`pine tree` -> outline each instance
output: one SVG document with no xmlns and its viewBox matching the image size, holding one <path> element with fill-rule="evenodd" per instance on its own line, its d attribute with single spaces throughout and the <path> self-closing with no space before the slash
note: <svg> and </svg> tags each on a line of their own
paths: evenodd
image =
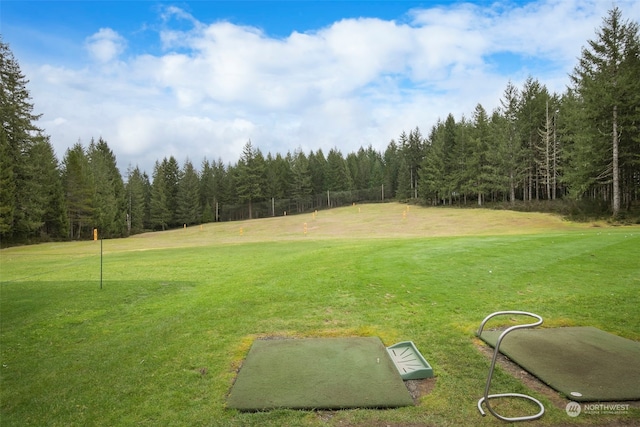
<svg viewBox="0 0 640 427">
<path fill-rule="evenodd" d="M 397 143 L 392 139 L 387 146 L 383 154 L 384 174 L 384 186 L 385 198 L 395 198 L 398 186 L 399 162 L 399 152 Z"/>
<path fill-rule="evenodd" d="M 509 81 L 500 101 L 500 112 L 503 119 L 502 139 L 498 149 L 498 157 L 501 167 L 501 171 L 508 179 L 508 183 L 509 201 L 513 204 L 516 199 L 516 189 L 521 181 L 527 168 L 525 161 L 525 154 L 522 143 L 522 140 L 518 126 L 518 109 L 520 102 L 520 94 L 516 87 Z"/>
<path fill-rule="evenodd" d="M 68 216 L 70 224 L 69 234 L 70 239 L 78 239 L 90 236 L 93 225 L 94 201 L 95 186 L 88 159 L 84 148 L 79 141 L 71 148 L 66 151 L 63 161 L 63 184 L 67 202 Z"/>
<path fill-rule="evenodd" d="M 539 178 L 537 165 L 539 164 L 538 156 L 540 155 L 536 148 L 539 144 L 540 138 L 539 129 L 545 121 L 545 102 L 548 98 L 548 90 L 537 80 L 529 77 L 525 82 L 520 94 L 520 104 L 518 110 L 518 132 L 522 141 L 521 144 L 524 155 L 523 172 L 525 179 L 525 183 L 524 187 L 525 191 L 524 199 L 528 200 L 539 199 Z"/>
<path fill-rule="evenodd" d="M 169 159 L 164 158 L 161 164 L 161 170 L 164 175 L 162 181 L 165 186 L 164 191 L 164 197 L 166 197 L 166 201 L 165 203 L 169 213 L 169 217 L 167 221 L 167 226 L 174 226 L 181 225 L 177 216 L 178 204 L 178 186 L 180 178 L 180 168 L 178 162 L 174 156 L 170 156 Z"/>
<path fill-rule="evenodd" d="M 33 200 L 34 210 L 38 210 L 38 215 L 41 226 L 38 231 L 41 239 L 60 238 L 68 236 L 68 220 L 60 167 L 48 137 L 42 137 L 37 139 L 28 154 L 31 163 L 34 167 L 34 172 L 30 182 L 34 196 Z"/>
<path fill-rule="evenodd" d="M 318 149 L 314 154 L 313 150 L 308 156 L 309 164 L 309 170 L 311 178 L 312 193 L 316 195 L 324 193 L 327 190 L 325 182 L 326 178 L 326 174 L 327 162 L 322 149 Z"/>
<path fill-rule="evenodd" d="M 93 139 L 88 148 L 87 153 L 95 187 L 94 196 L 94 226 L 98 228 L 103 237 L 120 237 L 125 234 L 126 224 L 126 201 L 123 181 L 117 166 L 116 157 L 105 140 L 100 137 L 96 143 Z"/>
<path fill-rule="evenodd" d="M 27 87 L 28 81 L 22 72 L 8 45 L 0 39 L 0 117 L 2 124 L 2 130 L 0 134 L 0 151 L 2 155 L 0 178 L 2 186 L 0 202 L 0 236 L 18 239 L 31 238 L 43 225 L 41 201 L 47 195 L 40 194 L 40 190 L 32 184 L 31 180 L 38 168 L 29 158 L 28 154 L 38 139 L 45 138 L 35 123 L 41 116 L 33 114 L 34 107 Z"/>
<path fill-rule="evenodd" d="M 177 217 L 180 223 L 188 225 L 196 224 L 200 222 L 202 209 L 200 202 L 199 189 L 199 178 L 197 173 L 191 162 L 187 158 L 180 175 L 180 180 L 178 186 L 179 189 L 177 199 Z"/>
<path fill-rule="evenodd" d="M 166 175 L 162 165 L 156 160 L 152 177 L 153 180 L 151 189 L 150 206 L 150 223 L 153 228 L 159 228 L 164 231 L 168 227 L 172 217 L 172 214 L 168 206 L 167 187 L 165 179 Z M 166 165 L 166 161 L 162 163 Z"/>
<path fill-rule="evenodd" d="M 446 200 L 446 188 L 448 187 L 446 179 L 445 144 L 444 125 L 439 119 L 437 124 L 433 126 L 426 141 L 425 154 L 421 164 L 420 173 L 420 185 L 422 197 L 425 201 L 431 201 L 431 204 L 437 205 L 442 200 Z"/>
<path fill-rule="evenodd" d="M 470 142 L 471 146 L 470 155 L 467 159 L 466 167 L 469 173 L 468 176 L 467 187 L 469 191 L 477 194 L 477 202 L 478 206 L 483 205 L 485 193 L 489 190 L 489 185 L 491 174 L 489 169 L 490 165 L 487 160 L 487 155 L 490 138 L 490 133 L 489 120 L 486 111 L 482 105 L 478 104 L 474 110 L 473 121 L 473 133 Z"/>
<path fill-rule="evenodd" d="M 127 213 L 127 221 L 128 235 L 140 233 L 144 230 L 146 221 L 147 202 L 146 197 L 146 189 L 149 184 L 147 176 L 141 172 L 138 166 L 134 169 L 129 168 L 127 175 L 127 182 L 125 190 L 128 206 Z"/>
<path fill-rule="evenodd" d="M 292 176 L 291 183 L 291 193 L 296 202 L 296 207 L 298 212 L 304 212 L 306 206 L 310 201 L 312 188 L 311 183 L 311 176 L 309 172 L 309 162 L 303 151 L 299 148 L 294 153 L 291 159 L 290 168 Z"/>
<path fill-rule="evenodd" d="M 640 85 L 638 77 L 640 70 L 640 45 L 638 25 L 636 22 L 624 21 L 620 9 L 616 7 L 609 11 L 603 22 L 602 27 L 596 31 L 597 39 L 588 41 L 588 46 L 583 48 L 581 57 L 571 77 L 574 88 L 585 111 L 583 132 L 588 136 L 577 140 L 573 144 L 588 144 L 590 149 L 575 148 L 574 159 L 578 166 L 586 162 L 579 153 L 586 153 L 593 160 L 588 182 L 573 182 L 572 184 L 582 188 L 589 187 L 595 184 L 605 186 L 604 194 L 611 202 L 612 217 L 618 217 L 621 205 L 621 170 L 638 168 L 633 164 L 636 153 L 627 151 L 637 146 L 634 142 L 633 130 L 637 130 L 638 108 L 640 97 Z M 607 195 L 610 187 L 611 195 Z"/>
<path fill-rule="evenodd" d="M 265 165 L 264 158 L 258 149 L 254 149 L 250 140 L 244 146 L 241 158 L 238 164 L 238 177 L 237 190 L 240 201 L 249 205 L 249 219 L 253 219 L 253 203 L 264 197 L 264 181 Z"/>
<path fill-rule="evenodd" d="M 342 153 L 336 148 L 332 148 L 329 152 L 327 156 L 326 182 L 327 190 L 332 191 L 347 191 L 352 189 L 353 182 L 345 159 L 344 158 Z"/>
<path fill-rule="evenodd" d="M 11 149 L 4 126 L 0 130 L 0 236 L 10 236 L 13 228 L 14 214 L 16 206 L 15 202 L 16 184 L 14 175 Z"/>
</svg>

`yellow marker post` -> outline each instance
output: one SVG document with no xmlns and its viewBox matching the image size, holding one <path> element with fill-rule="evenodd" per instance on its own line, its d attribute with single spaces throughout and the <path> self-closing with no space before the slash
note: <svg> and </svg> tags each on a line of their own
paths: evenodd
<svg viewBox="0 0 640 427">
<path fill-rule="evenodd" d="M 93 230 L 93 240 L 96 241 L 98 240 L 98 230 L 99 229 L 95 228 Z"/>
</svg>

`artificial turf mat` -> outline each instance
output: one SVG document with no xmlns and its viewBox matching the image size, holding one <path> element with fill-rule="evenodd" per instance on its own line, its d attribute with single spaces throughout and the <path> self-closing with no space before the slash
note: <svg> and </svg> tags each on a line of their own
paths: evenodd
<svg viewBox="0 0 640 427">
<path fill-rule="evenodd" d="M 355 337 L 351 338 L 318 338 L 257 340 L 253 343 L 232 387 L 227 400 L 227 407 L 245 411 L 254 411 L 281 408 L 308 409 L 375 408 L 385 408 L 414 405 L 413 400 L 380 339 L 376 337 Z"/>
<path fill-rule="evenodd" d="M 526 329 L 513 331 L 504 338 L 500 346 L 500 352 L 551 387 L 575 401 L 613 401 L 640 400 L 640 343 L 608 333 L 593 327 L 563 327 L 544 329 Z M 502 331 L 484 331 L 480 337 L 492 347 Z"/>
</svg>

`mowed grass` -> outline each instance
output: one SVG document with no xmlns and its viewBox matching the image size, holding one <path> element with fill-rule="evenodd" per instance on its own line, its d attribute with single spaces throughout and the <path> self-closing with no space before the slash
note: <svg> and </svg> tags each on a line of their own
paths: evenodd
<svg viewBox="0 0 640 427">
<path fill-rule="evenodd" d="M 484 316 L 499 310 L 527 310 L 543 316 L 546 326 L 589 325 L 640 342 L 640 228 L 569 223 L 551 215 L 502 211 L 421 208 L 392 204 L 354 206 L 296 216 L 207 225 L 102 242 L 102 290 L 100 286 L 100 242 L 54 243 L 0 250 L 0 422 L 1 426 L 172 425 L 196 426 L 367 425 L 497 425 L 493 416 L 481 417 L 475 406 L 483 391 L 490 360 L 478 350 L 474 334 Z M 225 400 L 242 360 L 255 338 L 272 335 L 293 337 L 334 336 L 379 336 L 386 345 L 412 339 L 435 370 L 435 387 L 414 407 L 389 410 L 299 411 L 281 410 L 246 414 L 225 408 Z M 622 415 L 592 415 L 569 418 L 563 408 L 499 368 L 491 391 L 530 393 L 543 401 L 548 412 L 533 425 L 595 425 L 640 422 L 640 410 L 632 407 Z M 502 401 L 500 410 L 515 417 L 537 409 L 519 401 Z M 491 324 L 509 324 L 518 320 L 506 317 Z"/>
</svg>

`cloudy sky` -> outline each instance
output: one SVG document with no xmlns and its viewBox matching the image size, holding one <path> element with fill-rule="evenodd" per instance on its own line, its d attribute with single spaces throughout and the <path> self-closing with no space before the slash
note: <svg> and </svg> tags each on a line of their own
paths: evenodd
<svg viewBox="0 0 640 427">
<path fill-rule="evenodd" d="M 488 110 L 495 109 L 509 80 L 519 87 L 531 75 L 553 91 L 563 92 L 580 53 L 614 3 L 610 0 L 460 1 L 230 1 L 3 1 L 0 5 L 0 35 L 9 45 L 28 80 L 36 114 L 43 114 L 39 124 L 50 138 L 60 160 L 68 148 L 80 140 L 86 146 L 92 138 L 103 137 L 115 153 L 121 171 L 136 165 L 151 174 L 154 162 L 173 155 L 182 164 L 188 158 L 198 168 L 204 158 L 235 163 L 248 139 L 265 154 L 323 149 L 325 154 L 334 146 L 345 154 L 370 145 L 381 151 L 404 130 L 420 127 L 425 135 L 438 118 L 469 116 L 478 102 Z M 625 18 L 640 22 L 640 2 L 636 0 L 615 0 Z"/>
</svg>

